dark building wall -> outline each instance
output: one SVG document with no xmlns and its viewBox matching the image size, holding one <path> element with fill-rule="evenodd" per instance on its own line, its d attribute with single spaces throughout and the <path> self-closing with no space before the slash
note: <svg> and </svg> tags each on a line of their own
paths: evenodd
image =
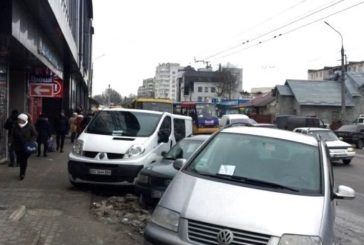
<svg viewBox="0 0 364 245">
<path fill-rule="evenodd" d="M 27 96 L 26 83 L 26 72 L 21 70 L 13 70 L 10 66 L 9 77 L 9 111 L 16 109 L 20 112 L 27 112 L 28 110 Z"/>
</svg>

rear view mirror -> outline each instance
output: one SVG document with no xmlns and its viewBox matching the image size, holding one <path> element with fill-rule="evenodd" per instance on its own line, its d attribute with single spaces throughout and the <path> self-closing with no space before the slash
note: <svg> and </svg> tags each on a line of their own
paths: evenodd
<svg viewBox="0 0 364 245">
<path fill-rule="evenodd" d="M 162 157 L 165 157 L 167 153 L 168 152 L 162 151 L 161 154 Z"/>
<path fill-rule="evenodd" d="M 340 185 L 339 185 L 337 190 L 334 194 L 336 199 L 354 199 L 355 197 L 355 191 L 351 188 L 346 186 Z"/>
<path fill-rule="evenodd" d="M 177 170 L 179 170 L 184 167 L 187 161 L 186 159 L 176 159 L 173 163 L 173 167 Z"/>
</svg>

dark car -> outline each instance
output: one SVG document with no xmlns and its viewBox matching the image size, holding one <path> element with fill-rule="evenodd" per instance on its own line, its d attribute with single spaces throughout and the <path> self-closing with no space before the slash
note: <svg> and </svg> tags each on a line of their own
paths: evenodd
<svg viewBox="0 0 364 245">
<path fill-rule="evenodd" d="M 174 176 L 178 172 L 173 166 L 173 162 L 177 159 L 189 159 L 192 154 L 204 141 L 210 137 L 210 135 L 198 135 L 185 138 L 176 144 L 169 152 L 164 155 L 163 159 L 159 162 L 153 163 L 146 166 L 140 171 L 136 179 L 135 185 L 136 191 L 139 195 L 140 199 L 140 203 L 143 205 L 152 205 L 156 203 L 161 197 L 167 187 Z"/>
<path fill-rule="evenodd" d="M 364 124 L 351 124 L 349 125 L 344 125 L 335 131 L 336 135 L 345 142 L 356 145 L 356 148 L 361 149 L 363 148 L 364 140 Z"/>
</svg>

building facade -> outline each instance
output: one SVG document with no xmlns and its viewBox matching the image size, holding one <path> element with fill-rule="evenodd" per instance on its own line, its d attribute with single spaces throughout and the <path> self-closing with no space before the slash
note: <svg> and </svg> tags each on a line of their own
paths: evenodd
<svg viewBox="0 0 364 245">
<path fill-rule="evenodd" d="M 312 69 L 308 70 L 308 79 L 311 80 L 337 80 L 340 76 L 342 67 L 340 66 L 335 66 L 331 67 L 325 67 L 321 69 L 314 70 Z M 360 61 L 358 62 L 350 62 L 345 66 L 345 70 L 348 72 L 364 72 L 364 61 Z"/>
<path fill-rule="evenodd" d="M 143 79 L 143 85 L 138 88 L 138 91 L 137 96 L 139 97 L 154 98 L 155 96 L 155 83 L 154 78 Z"/>
<path fill-rule="evenodd" d="M 63 110 L 68 113 L 77 108 L 87 109 L 89 105 L 88 99 L 92 84 L 92 72 L 91 68 L 93 25 L 93 9 L 92 0 L 50 0 L 46 1 L 30 0 L 2 0 L 0 10 L 0 126 L 1 136 L 6 135 L 2 127 L 11 110 L 16 109 L 20 112 L 30 113 L 35 121 L 41 112 L 45 113 L 51 121 Z M 0 162 L 6 158 L 6 137 L 1 137 Z"/>
<path fill-rule="evenodd" d="M 162 63 L 164 64 L 159 64 L 156 69 L 154 80 L 155 84 L 155 98 L 163 98 L 170 99 L 174 101 L 178 100 L 177 99 L 177 95 L 178 91 L 177 88 L 178 74 L 181 67 L 178 63 Z"/>
</svg>

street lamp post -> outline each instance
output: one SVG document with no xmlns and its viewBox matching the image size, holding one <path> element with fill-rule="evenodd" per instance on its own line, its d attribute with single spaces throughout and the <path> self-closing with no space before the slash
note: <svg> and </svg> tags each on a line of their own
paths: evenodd
<svg viewBox="0 0 364 245">
<path fill-rule="evenodd" d="M 337 33 L 340 35 L 341 39 L 341 78 L 341 120 L 343 121 L 345 113 L 345 69 L 344 58 L 345 56 L 344 51 L 343 38 L 342 34 L 328 23 L 329 22 L 324 21 L 325 24 L 327 25 Z"/>
</svg>

